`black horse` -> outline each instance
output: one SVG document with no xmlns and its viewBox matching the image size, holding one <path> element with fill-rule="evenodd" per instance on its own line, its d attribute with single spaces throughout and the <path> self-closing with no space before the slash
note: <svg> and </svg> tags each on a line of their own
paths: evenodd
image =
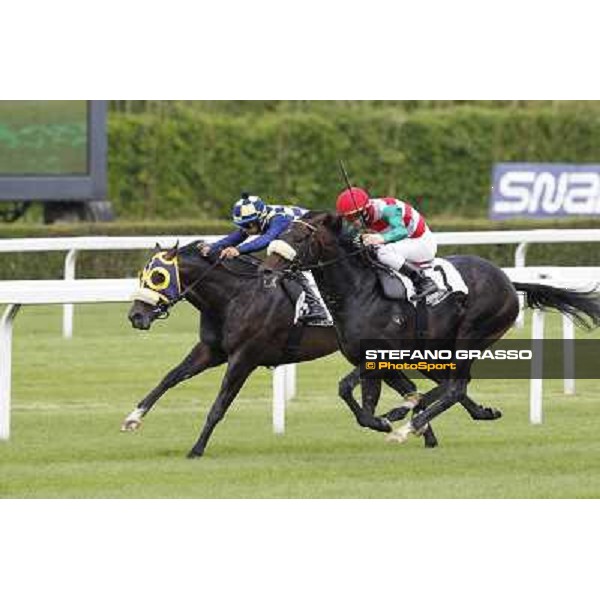
<svg viewBox="0 0 600 600">
<path fill-rule="evenodd" d="M 269 248 L 270 255 L 262 266 L 264 271 L 277 274 L 291 268 L 310 268 L 338 330 L 341 351 L 354 366 L 360 363 L 360 340 L 370 339 L 389 340 L 392 349 L 405 342 L 411 348 L 417 346 L 423 336 L 431 340 L 461 340 L 465 347 L 483 350 L 504 334 L 514 322 L 519 311 L 517 291 L 524 292 L 528 307 L 557 309 L 562 313 L 571 315 L 579 325 L 585 325 L 588 316 L 595 327 L 600 321 L 600 302 L 597 295 L 560 289 L 538 284 L 512 283 L 501 269 L 487 261 L 473 256 L 447 257 L 463 277 L 469 291 L 468 296 L 453 294 L 439 304 L 426 309 L 426 327 L 424 331 L 417 321 L 417 311 L 410 302 L 389 300 L 382 296 L 378 282 L 377 269 L 369 249 L 352 244 L 343 233 L 341 218 L 327 213 L 310 213 L 291 225 Z M 421 400 L 427 408 L 412 418 L 410 422 L 388 436 L 390 440 L 402 442 L 412 433 L 419 432 L 435 417 L 459 401 L 472 414 L 472 402 L 466 394 L 473 360 L 456 360 L 457 370 L 442 381 L 430 373 L 423 373 L 440 384 Z"/>
<path fill-rule="evenodd" d="M 250 374 L 259 366 L 271 367 L 289 363 L 308 361 L 331 354 L 339 349 L 334 328 L 293 325 L 295 308 L 290 295 L 294 292 L 279 285 L 274 289 L 265 290 L 257 259 L 246 256 L 224 261 L 200 255 L 201 241 L 179 248 L 163 250 L 158 247 L 142 273 L 140 290 L 129 312 L 129 320 L 136 329 L 148 329 L 156 319 L 168 316 L 169 308 L 184 298 L 202 313 L 200 340 L 178 366 L 171 370 L 125 419 L 121 428 L 124 432 L 139 428 L 142 419 L 164 393 L 179 383 L 215 366 L 227 363 L 227 369 L 218 395 L 209 412 L 201 434 L 188 457 L 202 456 L 213 429 L 222 418 Z M 364 390 L 362 408 L 354 398 L 351 391 L 359 383 L 359 373 L 356 368 L 339 383 L 340 394 L 361 425 L 378 431 L 389 432 L 392 428 L 387 418 L 374 417 L 374 412 L 380 393 L 371 386 Z M 387 384 L 406 398 L 404 404 L 389 415 L 390 419 L 400 419 L 416 406 L 419 397 L 414 384 L 404 376 L 396 375 L 385 379 Z M 425 435 L 425 445 L 432 448 L 438 444 L 435 435 L 430 428 Z"/>
</svg>

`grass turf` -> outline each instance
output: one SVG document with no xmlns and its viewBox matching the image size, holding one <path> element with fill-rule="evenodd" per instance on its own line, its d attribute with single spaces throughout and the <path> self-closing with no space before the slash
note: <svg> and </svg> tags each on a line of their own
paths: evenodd
<svg viewBox="0 0 600 600">
<path fill-rule="evenodd" d="M 495 422 L 473 422 L 459 406 L 434 422 L 442 446 L 426 451 L 417 438 L 402 446 L 386 444 L 380 434 L 360 429 L 336 395 L 337 381 L 349 368 L 339 355 L 299 366 L 298 398 L 289 403 L 286 435 L 274 436 L 271 430 L 271 373 L 263 368 L 254 374 L 217 428 L 202 459 L 190 461 L 183 458 L 196 439 L 210 405 L 216 394 L 223 369 L 216 369 L 184 383 L 167 394 L 146 418 L 142 430 L 131 435 L 118 432 L 122 419 L 171 366 L 190 349 L 197 336 L 197 316 L 189 306 L 178 307 L 169 321 L 157 323 L 151 333 L 133 331 L 125 319 L 126 305 L 76 306 L 75 336 L 71 341 L 60 338 L 60 307 L 25 307 L 17 318 L 14 332 L 12 438 L 0 446 L 0 497 L 121 498 L 161 497 L 238 498 L 410 498 L 600 497 L 600 405 L 596 381 L 578 381 L 576 396 L 563 397 L 561 379 L 544 382 L 544 425 L 535 427 L 528 424 L 529 381 L 476 381 L 469 389 L 479 403 L 501 407 L 505 417 Z M 394 395 L 386 390 L 380 405 L 382 410 L 394 406 Z M 559 338 L 558 318 L 550 319 L 550 330 Z"/>
</svg>

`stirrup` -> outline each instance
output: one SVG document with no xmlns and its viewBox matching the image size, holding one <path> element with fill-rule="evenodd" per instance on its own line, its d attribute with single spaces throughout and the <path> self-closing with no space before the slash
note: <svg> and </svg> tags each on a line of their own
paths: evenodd
<svg viewBox="0 0 600 600">
<path fill-rule="evenodd" d="M 312 326 L 322 326 L 327 327 L 332 325 L 332 323 L 328 318 L 327 314 L 319 302 L 315 300 L 314 303 L 308 301 L 307 305 L 308 313 L 302 316 L 300 320 L 307 325 Z"/>
<path fill-rule="evenodd" d="M 415 286 L 415 292 L 410 299 L 412 301 L 418 301 L 425 298 L 431 294 L 435 293 L 440 291 L 437 285 L 432 280 L 428 278 L 429 284 L 426 283 L 422 290 L 417 290 Z"/>
</svg>

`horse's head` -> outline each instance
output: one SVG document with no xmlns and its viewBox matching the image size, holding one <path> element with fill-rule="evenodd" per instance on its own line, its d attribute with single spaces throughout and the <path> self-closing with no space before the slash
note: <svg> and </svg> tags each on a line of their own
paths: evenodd
<svg viewBox="0 0 600 600">
<path fill-rule="evenodd" d="M 129 319 L 133 327 L 137 329 L 148 330 L 153 322 L 158 318 L 163 318 L 168 315 L 168 308 L 180 299 L 182 290 L 180 272 L 178 261 L 178 245 L 166 251 L 157 244 L 153 254 L 141 273 L 139 280 L 140 286 L 133 296 L 133 304 L 128 314 Z"/>
<path fill-rule="evenodd" d="M 338 248 L 337 241 L 341 233 L 342 225 L 341 219 L 335 215 L 325 212 L 310 212 L 301 219 L 293 221 L 285 232 L 276 240 L 270 243 L 267 252 L 268 256 L 261 269 L 268 275 L 279 272 L 287 268 L 295 268 L 302 269 L 310 265 L 316 264 L 321 260 L 326 260 L 336 256 Z"/>
</svg>

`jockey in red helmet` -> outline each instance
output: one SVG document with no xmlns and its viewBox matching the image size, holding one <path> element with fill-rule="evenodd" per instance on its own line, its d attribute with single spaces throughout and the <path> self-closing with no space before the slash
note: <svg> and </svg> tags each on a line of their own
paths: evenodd
<svg viewBox="0 0 600 600">
<path fill-rule="evenodd" d="M 336 212 L 343 217 L 347 223 L 362 231 L 362 241 L 367 245 L 376 245 L 378 261 L 408 276 L 415 286 L 415 295 L 410 299 L 417 301 L 438 290 L 434 281 L 421 271 L 431 267 L 437 250 L 437 244 L 423 217 L 409 204 L 395 198 L 370 198 L 366 190 L 356 187 L 352 187 L 342 192 L 337 199 Z"/>
</svg>

